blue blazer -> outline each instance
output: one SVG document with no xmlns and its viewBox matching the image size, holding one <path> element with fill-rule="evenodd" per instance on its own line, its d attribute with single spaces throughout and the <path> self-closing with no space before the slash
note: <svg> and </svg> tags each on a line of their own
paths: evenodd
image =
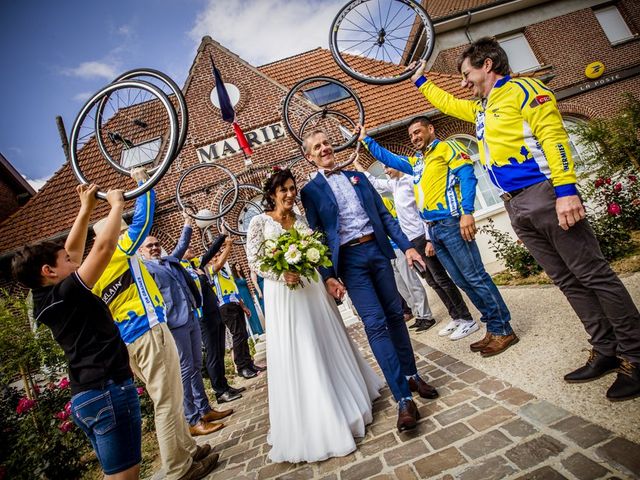
<svg viewBox="0 0 640 480">
<path fill-rule="evenodd" d="M 315 178 L 306 184 L 301 191 L 301 198 L 309 225 L 313 229 L 323 232 L 326 237 L 327 244 L 331 251 L 332 267 L 319 269 L 324 281 L 331 277 L 338 278 L 340 243 L 338 225 L 338 215 L 339 211 L 336 199 L 328 183 L 323 175 L 318 173 Z M 389 213 L 380 196 L 363 173 L 352 171 L 343 171 L 349 179 L 358 178 L 357 185 L 352 184 L 363 208 L 368 216 L 374 231 L 375 239 L 380 249 L 387 258 L 391 259 L 396 258 L 388 237 L 392 239 L 403 252 L 413 246 L 401 229 L 396 219 Z"/>
</svg>

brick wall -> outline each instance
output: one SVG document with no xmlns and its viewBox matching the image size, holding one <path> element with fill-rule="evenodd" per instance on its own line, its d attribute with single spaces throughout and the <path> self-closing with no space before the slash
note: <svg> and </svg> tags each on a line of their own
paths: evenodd
<svg viewBox="0 0 640 480">
<path fill-rule="evenodd" d="M 16 192 L 4 179 L 0 179 L 0 222 L 1 222 L 8 217 L 17 210 L 20 206 L 17 200 L 16 196 Z"/>
</svg>

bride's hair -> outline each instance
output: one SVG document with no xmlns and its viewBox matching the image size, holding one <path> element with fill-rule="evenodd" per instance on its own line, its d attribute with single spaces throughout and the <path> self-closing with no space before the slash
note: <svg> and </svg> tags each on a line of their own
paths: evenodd
<svg viewBox="0 0 640 480">
<path fill-rule="evenodd" d="M 291 179 L 297 187 L 295 178 L 292 173 L 288 168 L 282 168 L 274 166 L 269 174 L 264 181 L 262 185 L 263 194 L 262 205 L 265 211 L 271 211 L 275 209 L 275 203 L 272 197 L 280 186 L 284 185 L 288 179 Z"/>
</svg>

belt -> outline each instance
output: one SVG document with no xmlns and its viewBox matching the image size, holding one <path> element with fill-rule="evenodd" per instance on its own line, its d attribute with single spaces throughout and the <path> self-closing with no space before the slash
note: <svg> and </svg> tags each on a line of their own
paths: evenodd
<svg viewBox="0 0 640 480">
<path fill-rule="evenodd" d="M 500 195 L 500 197 L 503 201 L 507 202 L 511 200 L 513 198 L 521 193 L 529 187 L 524 187 L 512 191 L 510 192 L 506 192 Z"/>
<path fill-rule="evenodd" d="M 349 241 L 342 245 L 343 246 L 355 246 L 371 241 L 375 239 L 375 235 L 372 233 Z"/>
</svg>

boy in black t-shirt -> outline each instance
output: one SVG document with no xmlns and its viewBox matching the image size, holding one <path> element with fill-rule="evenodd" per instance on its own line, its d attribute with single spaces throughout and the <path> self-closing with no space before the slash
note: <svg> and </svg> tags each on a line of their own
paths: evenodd
<svg viewBox="0 0 640 480">
<path fill-rule="evenodd" d="M 93 185 L 81 185 L 76 188 L 81 200 L 81 207 L 64 245 L 47 241 L 23 247 L 15 255 L 12 262 L 13 273 L 17 280 L 33 290 L 35 316 L 37 321 L 47 325 L 64 351 L 68 362 L 72 397 L 72 418 L 89 438 L 106 475 L 118 474 L 121 479 L 139 479 L 141 455 L 141 422 L 139 401 L 129 365 L 128 352 L 108 308 L 91 290 L 109 263 L 118 241 L 124 201 L 121 189 L 107 192 L 107 200 L 111 206 L 105 227 L 96 237 L 93 248 L 82 262 L 87 236 L 89 219 L 96 204 L 97 187 Z"/>
</svg>

